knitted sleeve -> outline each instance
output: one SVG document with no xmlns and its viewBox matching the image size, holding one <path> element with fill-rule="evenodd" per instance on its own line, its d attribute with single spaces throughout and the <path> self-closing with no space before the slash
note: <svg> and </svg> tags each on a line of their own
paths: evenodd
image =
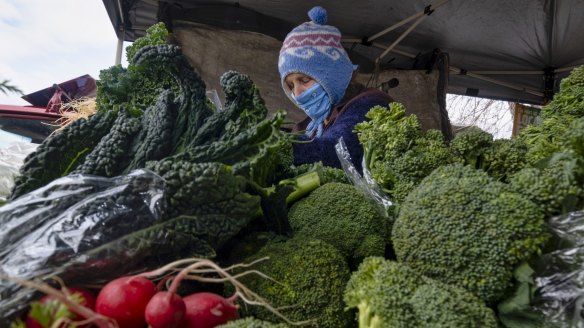
<svg viewBox="0 0 584 328">
<path fill-rule="evenodd" d="M 360 173 L 362 170 L 361 164 L 363 155 L 363 149 L 356 135 L 353 131 L 356 124 L 366 120 L 365 114 L 375 105 L 388 106 L 388 97 L 365 96 L 352 102 L 349 106 L 335 121 L 331 126 L 324 130 L 322 136 L 311 140 L 304 136 L 298 138 L 301 143 L 293 143 L 294 157 L 294 164 L 296 165 L 321 161 L 324 165 L 341 168 L 340 162 L 335 151 L 335 146 L 341 136 L 346 144 L 353 163 Z"/>
</svg>

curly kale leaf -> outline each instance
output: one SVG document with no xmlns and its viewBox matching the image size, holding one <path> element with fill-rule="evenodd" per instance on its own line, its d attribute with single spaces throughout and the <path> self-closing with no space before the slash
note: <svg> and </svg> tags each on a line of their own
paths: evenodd
<svg viewBox="0 0 584 328">
<path fill-rule="evenodd" d="M 240 208 L 247 209 L 254 206 L 259 206 L 259 197 L 252 197 L 247 194 L 243 193 L 246 183 L 244 178 L 234 175 L 231 167 L 223 164 L 210 162 L 198 163 L 170 158 L 161 161 L 149 163 L 148 167 L 161 176 L 167 182 L 166 195 L 170 208 L 169 217 L 183 214 L 187 215 L 205 213 L 212 209 L 214 213 L 220 213 L 225 209 L 233 209 L 231 213 L 237 213 L 236 209 Z"/>
<path fill-rule="evenodd" d="M 247 75 L 234 71 L 228 71 L 221 76 L 220 83 L 226 96 L 225 109 L 214 113 L 197 132 L 195 136 L 190 143 L 190 147 L 206 145 L 219 140 L 228 141 L 266 118 L 267 110 L 257 88 Z"/>
<path fill-rule="evenodd" d="M 108 177 L 112 177 L 121 173 L 129 161 L 129 148 L 134 137 L 141 127 L 140 122 L 140 118 L 132 117 L 126 110 L 121 110 L 118 115 L 109 133 L 105 135 L 87 156 L 84 163 L 78 167 L 73 173 L 98 175 Z"/>
<path fill-rule="evenodd" d="M 137 52 L 142 48 L 146 46 L 155 45 L 163 45 L 168 43 L 167 40 L 169 36 L 169 33 L 164 22 L 160 22 L 153 25 L 146 29 L 145 35 L 136 39 L 130 46 L 126 47 L 126 51 L 127 61 L 130 65 L 134 64 L 134 58 Z"/>
<path fill-rule="evenodd" d="M 169 155 L 172 149 L 172 139 L 176 114 L 175 104 L 171 92 L 167 90 L 161 93 L 156 104 L 148 108 L 144 113 L 141 119 L 141 128 L 134 140 L 130 152 L 131 161 L 127 166 L 125 170 L 126 173 L 138 168 L 144 168 L 147 161 L 159 160 Z"/>
<path fill-rule="evenodd" d="M 32 153 L 28 155 L 20 169 L 20 174 L 15 181 L 15 185 L 12 191 L 11 199 L 15 199 L 33 190 L 44 186 L 56 179 L 69 173 L 81 164 L 91 151 L 111 129 L 115 119 L 115 114 L 108 112 L 99 112 L 87 119 L 80 119 L 67 126 L 61 131 L 49 137 Z"/>
<path fill-rule="evenodd" d="M 208 118 L 213 113 L 207 102 L 205 91 L 206 87 L 202 79 L 197 75 L 185 56 L 182 53 L 180 47 L 172 45 L 145 46 L 137 52 L 135 56 L 135 64 L 138 70 L 143 66 L 147 69 L 152 66 L 160 67 L 164 69 L 165 74 L 173 78 L 179 89 L 178 95 L 175 99 L 179 106 L 177 111 L 178 113 L 175 123 L 173 142 L 173 152 L 178 152 L 185 149 L 198 132 L 198 131 Z"/>
</svg>

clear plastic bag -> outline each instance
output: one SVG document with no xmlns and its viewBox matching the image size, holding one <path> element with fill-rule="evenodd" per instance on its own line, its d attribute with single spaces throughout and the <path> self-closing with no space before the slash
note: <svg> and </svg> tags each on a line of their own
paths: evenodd
<svg viewBox="0 0 584 328">
<path fill-rule="evenodd" d="M 23 163 L 25 158 L 37 148 L 39 144 L 35 144 L 24 142 L 15 141 L 4 147 L 0 147 L 0 203 L 5 202 L 10 195 L 13 187 L 15 177 L 18 176 L 20 167 Z"/>
<path fill-rule="evenodd" d="M 524 263 L 517 268 L 514 275 L 516 283 L 513 292 L 507 299 L 497 305 L 499 317 L 504 327 L 509 328 L 542 327 L 549 328 L 584 328 L 584 211 L 578 211 L 551 218 L 548 223 L 553 237 L 543 254 L 530 263 Z"/>
<path fill-rule="evenodd" d="M 380 208 L 380 212 L 385 216 L 387 216 L 393 204 L 389 197 L 384 193 L 376 182 L 375 182 L 366 166 L 364 160 L 362 165 L 363 177 L 359 172 L 354 165 L 343 138 L 341 136 L 335 146 L 336 152 L 342 167 L 352 184 L 370 196 Z"/>
<path fill-rule="evenodd" d="M 124 274 L 143 265 L 144 260 L 150 253 L 147 247 L 122 247 L 116 242 L 139 230 L 144 230 L 163 221 L 165 208 L 163 179 L 149 170 L 136 170 L 127 175 L 111 178 L 80 175 L 71 175 L 56 180 L 46 186 L 24 195 L 0 208 L 0 275 L 29 279 L 39 279 L 48 281 L 57 276 L 67 283 L 78 281 L 89 284 L 94 279 L 106 279 Z M 22 308 L 32 295 L 31 291 L 9 281 L 0 279 L 0 317 L 6 317 Z"/>
<path fill-rule="evenodd" d="M 584 327 L 584 210 L 552 218 L 549 223 L 555 239 L 552 246 L 554 250 L 541 256 L 533 267 L 536 290 L 533 304 L 536 310 L 542 314 L 552 327 Z"/>
</svg>

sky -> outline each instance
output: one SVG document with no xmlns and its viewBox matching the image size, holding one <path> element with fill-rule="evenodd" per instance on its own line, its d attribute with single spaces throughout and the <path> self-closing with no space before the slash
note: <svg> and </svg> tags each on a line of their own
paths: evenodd
<svg viewBox="0 0 584 328">
<path fill-rule="evenodd" d="M 64 81 L 86 74 L 98 79 L 100 70 L 114 65 L 117 45 L 117 37 L 101 0 L 0 0 L 0 81 L 7 79 L 26 94 L 34 92 Z M 18 94 L 12 93 L 6 95 L 0 92 L 0 104 L 29 105 Z"/>
</svg>

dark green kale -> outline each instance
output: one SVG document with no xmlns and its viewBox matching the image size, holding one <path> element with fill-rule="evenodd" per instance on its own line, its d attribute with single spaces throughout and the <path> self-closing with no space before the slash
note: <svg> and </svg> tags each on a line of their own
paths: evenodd
<svg viewBox="0 0 584 328">
<path fill-rule="evenodd" d="M 72 173 L 97 175 L 107 177 L 112 177 L 122 173 L 131 159 L 129 150 L 132 140 L 141 127 L 140 122 L 140 118 L 134 117 L 126 110 L 120 110 L 116 119 L 110 130 L 91 151 L 86 157 L 84 162 L 75 169 Z"/>
<path fill-rule="evenodd" d="M 169 155 L 173 147 L 172 143 L 176 113 L 175 103 L 171 92 L 167 90 L 160 94 L 155 105 L 149 107 L 142 116 L 140 130 L 133 140 L 131 148 L 129 151 L 131 159 L 125 169 L 126 173 L 136 169 L 145 167 L 146 162 L 154 160 L 159 160 Z"/>
<path fill-rule="evenodd" d="M 10 198 L 13 200 L 33 190 L 44 186 L 56 179 L 67 174 L 76 169 L 79 165 L 104 136 L 109 133 L 116 117 L 115 113 L 107 112 L 99 112 L 87 119 L 80 119 L 70 124 L 60 131 L 50 136 L 32 153 L 26 157 L 20 169 L 20 175 L 16 178 L 14 187 Z"/>
</svg>

